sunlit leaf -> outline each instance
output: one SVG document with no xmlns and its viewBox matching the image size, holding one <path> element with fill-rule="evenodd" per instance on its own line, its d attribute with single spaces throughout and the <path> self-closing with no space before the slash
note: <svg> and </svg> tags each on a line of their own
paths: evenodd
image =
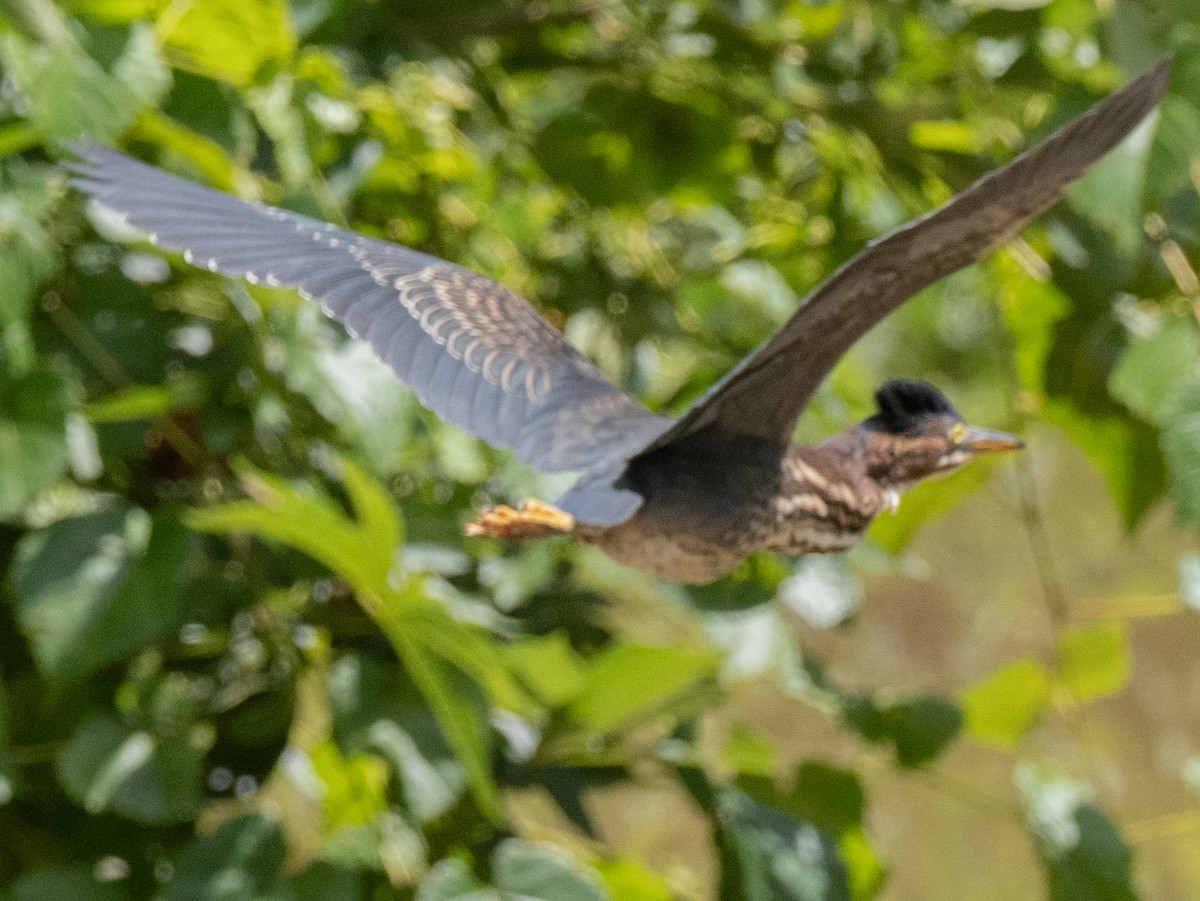
<svg viewBox="0 0 1200 901">
<path fill-rule="evenodd" d="M 561 706 L 575 697 L 583 688 L 587 681 L 585 662 L 573 650 L 566 635 L 559 631 L 549 636 L 527 638 L 504 648 L 504 658 L 512 668 L 517 677 L 548 705 L 554 707 Z"/>
<path fill-rule="evenodd" d="M 284 63 L 295 51 L 295 38 L 284 0 L 203 0 L 178 7 L 169 5 L 157 25 L 173 64 L 243 87 L 252 83 L 266 66 Z"/>
<path fill-rule="evenodd" d="M 1132 666 L 1128 640 L 1128 626 L 1122 621 L 1110 621 L 1087 627 L 1074 629 L 1063 634 L 1059 639 L 1059 650 L 1062 680 L 1077 700 L 1088 701 L 1116 693 L 1123 689 L 1130 678 Z"/>
<path fill-rule="evenodd" d="M 719 657 L 711 651 L 669 646 L 656 647 L 620 645 L 602 654 L 594 663 L 583 687 L 566 709 L 569 719 L 583 729 L 598 733 L 610 732 L 657 714 L 671 703 L 700 687 L 701 683 L 715 675 Z"/>
<path fill-rule="evenodd" d="M 1049 705 L 1050 697 L 1050 681 L 1043 667 L 1032 661 L 1021 660 L 1008 663 L 966 691 L 961 698 L 968 732 L 979 741 L 1005 748 L 1014 747 L 1038 721 Z"/>
<path fill-rule="evenodd" d="M 641 864 L 629 858 L 620 858 L 615 860 L 603 860 L 595 862 L 593 866 L 598 872 L 612 898 L 621 901 L 670 901 L 675 897 L 666 879 L 651 871 Z"/>
</svg>

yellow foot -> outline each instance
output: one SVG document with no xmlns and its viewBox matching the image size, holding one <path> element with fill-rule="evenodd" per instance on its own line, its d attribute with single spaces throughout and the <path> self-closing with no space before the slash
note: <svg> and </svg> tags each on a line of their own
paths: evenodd
<svg viewBox="0 0 1200 901">
<path fill-rule="evenodd" d="M 543 538 L 556 534 L 569 533 L 574 529 L 575 523 L 572 515 L 535 499 L 530 499 L 521 503 L 518 510 L 505 505 L 492 506 L 482 509 L 476 519 L 465 526 L 464 533 L 468 536 L 489 536 L 511 541 L 519 541 Z"/>
</svg>

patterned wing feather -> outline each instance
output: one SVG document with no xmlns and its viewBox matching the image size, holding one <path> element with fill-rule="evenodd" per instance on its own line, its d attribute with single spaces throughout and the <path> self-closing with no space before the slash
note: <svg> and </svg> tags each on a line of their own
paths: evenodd
<svg viewBox="0 0 1200 901">
<path fill-rule="evenodd" d="M 640 450 L 670 425 L 670 420 L 653 415 L 615 387 L 522 298 L 495 281 L 443 260 L 279 209 L 246 202 L 178 178 L 98 144 L 72 144 L 74 185 L 118 212 L 163 248 L 179 252 L 193 265 L 270 286 L 290 286 L 321 302 L 328 313 L 367 341 L 430 410 L 496 446 L 513 448 L 519 457 L 541 471 L 609 471 Z"/>
<path fill-rule="evenodd" d="M 1133 130 L 1159 102 L 1166 89 L 1170 71 L 1170 58 L 1164 58 L 1150 71 L 1108 97 L 1005 166 L 985 176 L 938 209 L 873 242 L 818 287 L 777 333 L 744 359 L 646 450 L 661 448 L 712 426 L 780 443 L 789 440 L 798 417 L 826 375 L 857 340 L 894 309 L 926 287 L 982 257 L 1060 199 L 1070 185 Z"/>
</svg>

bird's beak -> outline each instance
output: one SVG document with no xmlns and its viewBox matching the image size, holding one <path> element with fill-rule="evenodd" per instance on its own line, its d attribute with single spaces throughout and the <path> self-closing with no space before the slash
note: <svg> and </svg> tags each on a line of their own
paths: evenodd
<svg viewBox="0 0 1200 901">
<path fill-rule="evenodd" d="M 975 427 L 968 427 L 960 446 L 974 454 L 991 453 L 1019 450 L 1025 447 L 1024 441 L 1013 435 L 999 431 Z"/>
</svg>

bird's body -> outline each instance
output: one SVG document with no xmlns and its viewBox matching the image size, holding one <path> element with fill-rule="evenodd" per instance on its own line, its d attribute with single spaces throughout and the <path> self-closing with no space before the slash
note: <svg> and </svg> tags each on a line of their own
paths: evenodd
<svg viewBox="0 0 1200 901">
<path fill-rule="evenodd" d="M 775 448 L 729 438 L 719 451 L 711 447 L 656 455 L 630 468 L 627 485 L 646 499 L 631 519 L 612 527 L 576 527 L 578 536 L 624 564 L 674 581 L 703 584 L 724 576 L 750 554 L 768 550 L 790 556 L 844 551 L 856 543 L 873 518 L 891 503 L 889 491 L 868 477 L 863 443 L 854 432 L 846 432 L 816 446 L 790 445 L 782 457 Z M 728 497 L 739 497 L 738 504 L 728 504 Z"/>
<path fill-rule="evenodd" d="M 878 391 L 876 415 L 821 444 L 807 448 L 791 443 L 796 422 L 824 377 L 865 332 L 918 291 L 982 257 L 1060 199 L 1068 187 L 1143 120 L 1166 90 L 1170 64 L 1166 60 L 1000 169 L 982 178 L 940 208 L 870 244 L 814 290 L 787 323 L 677 419 L 651 413 L 611 383 L 522 298 L 492 279 L 431 256 L 272 207 L 250 204 L 180 179 L 94 143 L 74 144 L 73 185 L 118 211 L 165 249 L 181 252 L 188 263 L 257 283 L 295 287 L 370 344 L 424 403 L 447 421 L 514 453 L 536 470 L 580 472 L 579 481 L 551 506 L 537 502 L 485 510 L 466 532 L 520 540 L 570 532 L 630 566 L 685 583 L 709 582 L 728 572 L 750 553 L 768 550 L 790 555 L 842 551 L 855 543 L 874 517 L 917 481 L 951 471 L 982 453 L 1020 447 L 1013 437 L 969 427 L 936 388 L 919 382 L 890 382 Z"/>
</svg>

